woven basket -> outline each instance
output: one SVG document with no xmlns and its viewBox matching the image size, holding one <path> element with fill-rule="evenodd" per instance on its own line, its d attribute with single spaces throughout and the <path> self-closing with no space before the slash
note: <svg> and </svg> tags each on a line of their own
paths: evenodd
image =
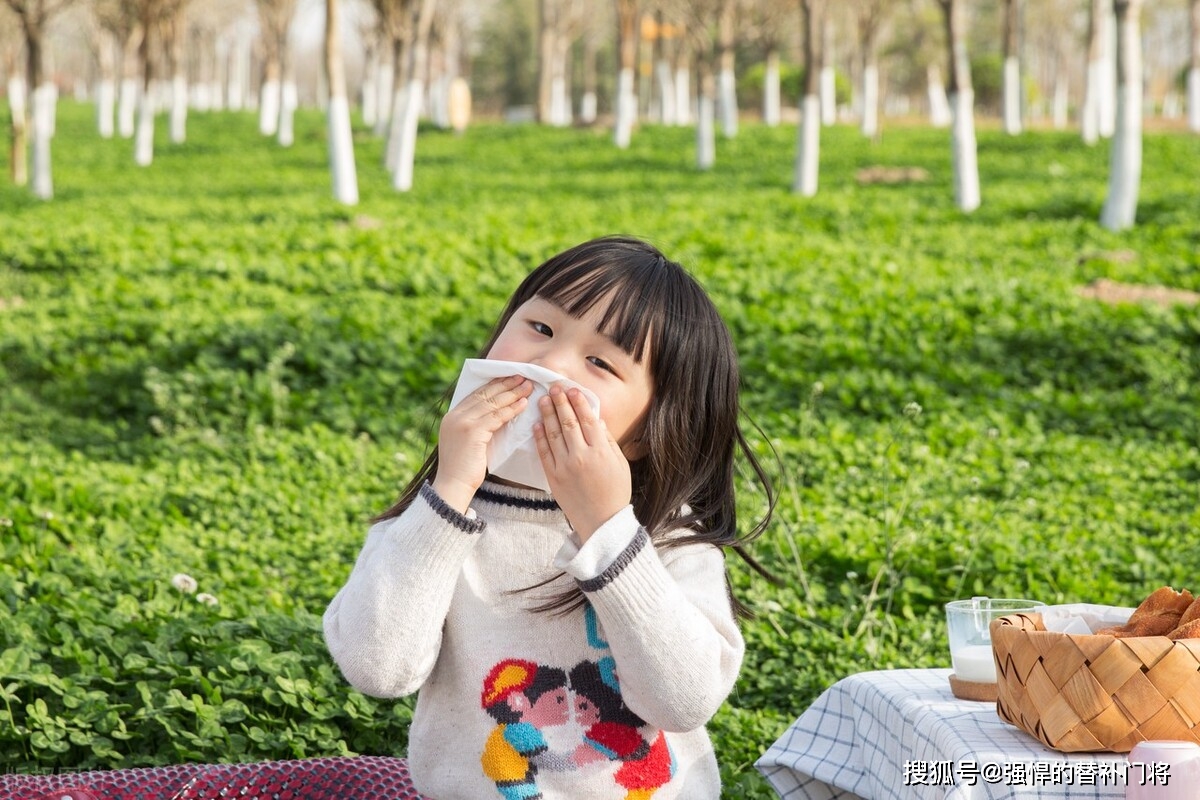
<svg viewBox="0 0 1200 800">
<path fill-rule="evenodd" d="M 1181 740 L 1200 743 L 1200 639 L 1170 640 L 1165 637 L 1116 638 L 1106 635 L 1076 635 L 1046 631 L 1040 613 L 1023 613 L 997 618 L 989 626 L 997 669 L 997 711 L 1001 718 L 1061 752 L 1107 751 L 1125 753 L 1143 740 Z"/>
</svg>

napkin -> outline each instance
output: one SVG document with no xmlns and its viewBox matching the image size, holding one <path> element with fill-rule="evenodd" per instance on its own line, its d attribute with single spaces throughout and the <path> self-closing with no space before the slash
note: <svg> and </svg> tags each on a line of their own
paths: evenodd
<svg viewBox="0 0 1200 800">
<path fill-rule="evenodd" d="M 1101 628 L 1126 624 L 1134 608 L 1119 607 L 1085 603 L 1074 603 L 1048 606 L 1040 610 L 1046 630 L 1070 634 L 1088 635 Z"/>
<path fill-rule="evenodd" d="M 594 414 L 599 415 L 599 399 L 593 392 L 549 369 L 526 363 L 484 359 L 467 359 L 460 374 L 450 405 L 451 410 L 458 405 L 465 397 L 493 379 L 520 374 L 534 383 L 534 389 L 524 410 L 494 434 L 488 448 L 488 469 L 491 475 L 549 492 L 549 487 L 536 447 L 532 426 L 542 418 L 537 402 L 547 394 L 551 385 L 557 383 L 564 389 L 577 388 L 581 390 Z"/>
</svg>

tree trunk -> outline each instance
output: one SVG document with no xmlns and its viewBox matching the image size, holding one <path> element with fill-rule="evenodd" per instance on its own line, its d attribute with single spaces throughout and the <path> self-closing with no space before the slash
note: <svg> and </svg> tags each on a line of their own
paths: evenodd
<svg viewBox="0 0 1200 800">
<path fill-rule="evenodd" d="M 172 76 L 171 81 L 171 107 L 169 123 L 169 135 L 171 143 L 180 144 L 186 141 L 186 128 L 188 108 L 188 86 L 185 61 L 186 56 L 181 28 L 181 21 L 178 12 L 176 18 L 167 22 L 169 39 L 166 46 Z"/>
<path fill-rule="evenodd" d="M 638 44 L 638 25 L 639 17 L 637 0 L 616 0 L 618 25 L 618 46 L 619 56 L 614 139 L 616 146 L 623 149 L 630 145 L 637 114 L 637 99 L 635 91 L 635 72 L 637 64 Z"/>
<path fill-rule="evenodd" d="M 277 58 L 271 58 L 264 65 L 264 78 L 260 90 L 259 113 L 259 129 L 262 136 L 272 137 L 277 135 L 282 91 L 280 71 L 280 65 Z"/>
<path fill-rule="evenodd" d="M 141 27 L 136 25 L 127 31 L 122 43 L 121 60 L 121 71 L 122 77 L 119 89 L 117 116 L 117 131 L 121 138 L 130 139 L 135 135 L 139 88 L 139 64 L 138 55 L 143 35 Z"/>
<path fill-rule="evenodd" d="M 568 61 L 571 41 L 564 31 L 558 31 L 552 50 L 552 57 L 550 91 L 550 124 L 559 127 L 569 127 L 572 121 L 572 113 L 570 93 L 570 86 L 568 82 Z"/>
<path fill-rule="evenodd" d="M 952 157 L 955 180 L 955 197 L 958 208 L 966 213 L 975 210 L 980 205 L 980 188 L 977 158 L 977 148 L 973 112 L 973 90 L 968 53 L 964 0 L 939 0 L 943 13 L 950 59 L 950 78 L 948 90 L 952 112 Z"/>
<path fill-rule="evenodd" d="M 936 64 L 930 63 L 927 68 L 927 90 L 931 125 L 941 128 L 950 126 L 952 122 L 952 113 L 949 106 L 946 90 L 942 77 L 940 68 Z"/>
<path fill-rule="evenodd" d="M 672 72 L 668 55 L 668 40 L 673 37 L 673 31 L 667 26 L 663 12 L 659 9 L 656 19 L 656 31 L 654 60 L 655 90 L 654 94 L 657 103 L 658 119 L 663 125 L 674 125 L 676 120 L 676 97 L 673 85 Z"/>
<path fill-rule="evenodd" d="M 861 87 L 861 109 L 860 130 L 864 136 L 874 139 L 879 135 L 879 84 L 880 86 L 877 47 L 881 9 L 878 5 L 869 4 L 860 11 L 859 28 L 859 36 L 861 51 L 860 73 Z"/>
<path fill-rule="evenodd" d="M 552 119 L 554 64 L 556 41 L 559 34 L 558 27 L 558 9 L 556 0 L 538 0 L 539 24 L 538 49 L 538 87 L 536 109 L 538 121 L 543 124 L 550 124 Z"/>
<path fill-rule="evenodd" d="M 710 170 L 715 163 L 716 151 L 715 135 L 717 82 L 713 71 L 711 55 L 703 52 L 698 59 L 699 74 L 698 78 L 697 117 L 696 133 L 697 137 L 697 168 L 701 170 Z"/>
<path fill-rule="evenodd" d="M 338 0 L 326 0 L 326 27 L 324 41 L 325 71 L 329 95 L 326 111 L 333 196 L 337 202 L 347 205 L 356 205 L 359 200 L 350 116 L 341 43 L 341 20 Z"/>
<path fill-rule="evenodd" d="M 765 63 L 763 95 L 763 123 L 770 127 L 775 127 L 779 125 L 781 120 L 781 89 L 780 58 L 777 45 L 773 41 L 767 50 Z"/>
<path fill-rule="evenodd" d="M 154 63 L 152 56 L 152 37 L 156 26 L 149 20 L 143 19 L 142 25 L 143 33 L 138 50 L 138 59 L 142 76 L 137 106 L 137 123 L 134 147 L 134 161 L 139 166 L 149 166 L 153 160 L 154 150 L 155 82 Z"/>
<path fill-rule="evenodd" d="M 1019 57 L 1021 32 L 1020 27 L 1021 9 L 1019 0 L 1005 0 L 1004 7 L 1003 46 L 1003 126 L 1006 133 L 1016 135 L 1022 133 L 1021 104 L 1021 74 Z"/>
<path fill-rule="evenodd" d="M 1117 22 L 1117 59 L 1118 81 L 1117 119 L 1111 151 L 1108 193 L 1100 218 L 1101 225 L 1109 230 L 1118 231 L 1132 227 L 1135 221 L 1142 164 L 1142 60 L 1140 36 L 1140 20 L 1142 0 L 1114 0 Z"/>
<path fill-rule="evenodd" d="M 26 99 L 25 80 L 15 72 L 9 76 L 7 83 L 8 102 L 10 113 L 11 134 L 10 151 L 10 174 L 13 184 L 17 186 L 24 186 L 28 184 L 28 112 Z"/>
<path fill-rule="evenodd" d="M 1200 0 L 1190 0 L 1190 65 L 1187 76 L 1187 109 L 1188 129 L 1193 132 L 1200 133 Z"/>
<path fill-rule="evenodd" d="M 692 105 L 691 74 L 688 63 L 690 51 L 682 32 L 674 55 L 673 66 L 673 85 L 675 93 L 675 124 L 679 126 L 686 126 L 692 124 Z"/>
<path fill-rule="evenodd" d="M 419 0 L 420 4 L 411 46 L 409 76 L 401 122 L 398 157 L 392 183 L 394 190 L 407 191 L 412 188 L 418 126 L 422 105 L 427 66 L 427 57 L 430 28 L 432 24 L 435 0 Z"/>
<path fill-rule="evenodd" d="M 584 41 L 583 66 L 583 92 L 581 100 L 580 116 L 582 123 L 590 125 L 596 121 L 598 111 L 597 92 L 597 45 L 595 37 L 589 32 Z"/>
<path fill-rule="evenodd" d="M 98 133 L 103 139 L 111 139 L 115 132 L 114 120 L 116 96 L 115 63 L 115 42 L 111 33 L 106 30 L 100 30 L 95 37 L 98 73 L 96 87 L 96 116 Z"/>
<path fill-rule="evenodd" d="M 834 60 L 835 34 L 832 15 L 826 14 L 822 24 L 822 63 L 819 88 L 821 121 L 824 126 L 833 125 L 837 119 L 836 75 L 833 64 Z"/>
<path fill-rule="evenodd" d="M 736 3 L 732 0 L 722 0 L 718 25 L 719 46 L 718 101 L 723 135 L 727 138 L 736 137 L 738 130 L 738 110 L 736 94 L 735 63 L 736 28 Z"/>
<path fill-rule="evenodd" d="M 822 27 L 825 14 L 825 0 L 801 0 L 803 16 L 803 42 L 805 73 L 805 82 L 801 107 L 802 120 L 798 130 L 797 152 L 792 191 L 806 197 L 816 196 L 818 188 L 821 116 L 820 85 L 820 73 L 824 63 Z"/>
</svg>

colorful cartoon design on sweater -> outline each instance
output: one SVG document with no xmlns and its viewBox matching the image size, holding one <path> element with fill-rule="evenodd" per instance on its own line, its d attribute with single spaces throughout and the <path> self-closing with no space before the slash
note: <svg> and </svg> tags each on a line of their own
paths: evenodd
<svg viewBox="0 0 1200 800">
<path fill-rule="evenodd" d="M 672 779 L 677 765 L 662 730 L 645 736 L 645 722 L 623 704 L 614 659 L 608 654 L 595 661 L 581 661 L 568 671 L 518 659 L 507 659 L 494 666 L 483 683 L 482 707 L 498 724 L 486 741 L 481 759 L 483 770 L 505 800 L 536 800 L 543 797 L 537 785 L 538 771 L 580 770 L 599 763 L 620 762 L 612 778 L 626 792 L 624 800 L 646 800 Z M 584 608 L 588 645 L 607 652 L 609 644 L 602 638 L 595 613 L 590 605 Z"/>
</svg>

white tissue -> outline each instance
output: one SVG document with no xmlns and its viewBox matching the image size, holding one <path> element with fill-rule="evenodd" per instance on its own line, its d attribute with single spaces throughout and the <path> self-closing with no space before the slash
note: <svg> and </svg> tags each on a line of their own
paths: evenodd
<svg viewBox="0 0 1200 800">
<path fill-rule="evenodd" d="M 1089 635 L 1102 628 L 1126 624 L 1134 609 L 1130 608 L 1082 603 L 1048 606 L 1040 610 L 1046 630 L 1070 634 Z"/>
<path fill-rule="evenodd" d="M 599 399 L 594 393 L 580 385 L 550 370 L 532 364 L 486 359 L 466 359 L 450 404 L 451 409 L 458 405 L 465 397 L 493 379 L 520 374 L 528 379 L 535 385 L 524 410 L 494 434 L 488 448 L 488 470 L 492 475 L 527 486 L 549 491 L 549 487 L 536 447 L 532 426 L 542 418 L 537 402 L 547 394 L 551 385 L 557 383 L 564 389 L 579 388 L 595 414 L 599 416 Z"/>
</svg>

